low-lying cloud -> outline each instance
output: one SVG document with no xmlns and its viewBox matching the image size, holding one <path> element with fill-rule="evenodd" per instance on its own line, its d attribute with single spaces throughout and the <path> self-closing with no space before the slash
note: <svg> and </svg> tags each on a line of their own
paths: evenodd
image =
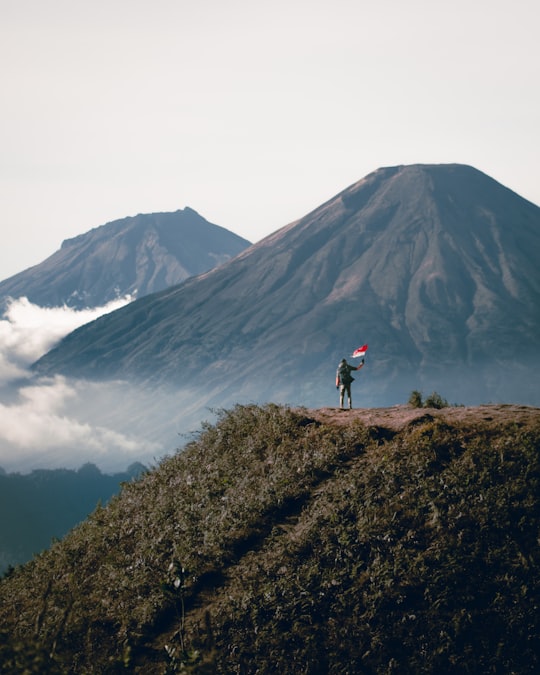
<svg viewBox="0 0 540 675">
<path fill-rule="evenodd" d="M 51 378 L 35 378 L 29 371 L 29 366 L 49 350 L 63 337 L 78 327 L 130 302 L 129 296 L 100 307 L 81 311 L 65 307 L 45 308 L 34 305 L 26 297 L 10 301 L 0 323 L 0 466 L 7 471 L 26 472 L 36 468 L 77 468 L 89 460 L 105 471 L 122 471 L 133 461 L 147 461 L 164 453 L 160 443 L 140 435 L 135 435 L 100 421 L 103 412 L 116 401 L 125 405 L 127 397 L 140 397 L 139 406 L 145 406 L 143 393 L 133 394 L 127 384 L 122 382 L 104 384 L 88 383 L 59 376 Z M 130 428 L 128 419 L 124 428 Z"/>
<path fill-rule="evenodd" d="M 75 310 L 66 306 L 60 307 L 41 307 L 32 303 L 25 297 L 10 300 L 0 322 L 0 383 L 11 382 L 16 376 L 25 376 L 26 368 L 52 348 L 56 343 L 73 330 L 129 303 L 133 299 L 129 295 L 113 301 L 104 306 L 80 310 Z"/>
</svg>

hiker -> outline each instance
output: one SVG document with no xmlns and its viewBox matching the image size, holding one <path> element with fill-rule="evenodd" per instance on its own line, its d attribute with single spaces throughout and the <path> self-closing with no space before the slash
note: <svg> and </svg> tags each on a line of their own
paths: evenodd
<svg viewBox="0 0 540 675">
<path fill-rule="evenodd" d="M 348 364 L 344 357 L 339 364 L 336 374 L 336 388 L 340 388 L 340 408 L 344 409 L 344 397 L 346 392 L 348 399 L 348 406 L 350 410 L 352 408 L 351 385 L 354 379 L 351 375 L 351 371 L 356 371 L 361 369 L 365 363 L 363 357 L 358 367 Z"/>
</svg>

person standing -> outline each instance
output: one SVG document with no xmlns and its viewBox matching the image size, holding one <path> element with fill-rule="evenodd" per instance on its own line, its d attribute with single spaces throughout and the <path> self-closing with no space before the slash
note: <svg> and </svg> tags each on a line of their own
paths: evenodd
<svg viewBox="0 0 540 675">
<path fill-rule="evenodd" d="M 340 392 L 340 408 L 344 409 L 344 402 L 345 394 L 347 394 L 348 402 L 348 408 L 351 410 L 352 406 L 351 385 L 354 380 L 350 372 L 360 370 L 364 364 L 364 359 L 362 358 L 360 365 L 356 367 L 348 363 L 344 357 L 339 363 L 336 374 L 336 388 L 339 388 Z"/>
</svg>

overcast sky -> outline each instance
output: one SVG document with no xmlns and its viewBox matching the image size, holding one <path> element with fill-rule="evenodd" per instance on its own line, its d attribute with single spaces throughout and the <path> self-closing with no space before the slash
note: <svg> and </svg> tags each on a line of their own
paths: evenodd
<svg viewBox="0 0 540 675">
<path fill-rule="evenodd" d="M 460 162 L 472 165 L 539 205 L 540 183 L 538 179 L 540 100 L 539 0 L 407 0 L 271 0 L 0 0 L 1 123 L 0 128 L 0 215 L 1 221 L 0 280 L 39 262 L 58 249 L 63 240 L 120 217 L 191 206 L 207 219 L 254 241 L 297 219 L 381 165 Z"/>
</svg>

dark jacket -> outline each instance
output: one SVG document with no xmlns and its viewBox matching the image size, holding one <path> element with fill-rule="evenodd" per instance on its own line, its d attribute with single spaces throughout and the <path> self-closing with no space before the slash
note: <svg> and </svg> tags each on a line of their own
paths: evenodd
<svg viewBox="0 0 540 675">
<path fill-rule="evenodd" d="M 349 364 L 344 360 L 339 364 L 336 374 L 336 384 L 340 384 L 346 386 L 350 385 L 355 379 L 351 376 L 351 372 L 359 369 L 361 366 L 357 367 Z"/>
</svg>

